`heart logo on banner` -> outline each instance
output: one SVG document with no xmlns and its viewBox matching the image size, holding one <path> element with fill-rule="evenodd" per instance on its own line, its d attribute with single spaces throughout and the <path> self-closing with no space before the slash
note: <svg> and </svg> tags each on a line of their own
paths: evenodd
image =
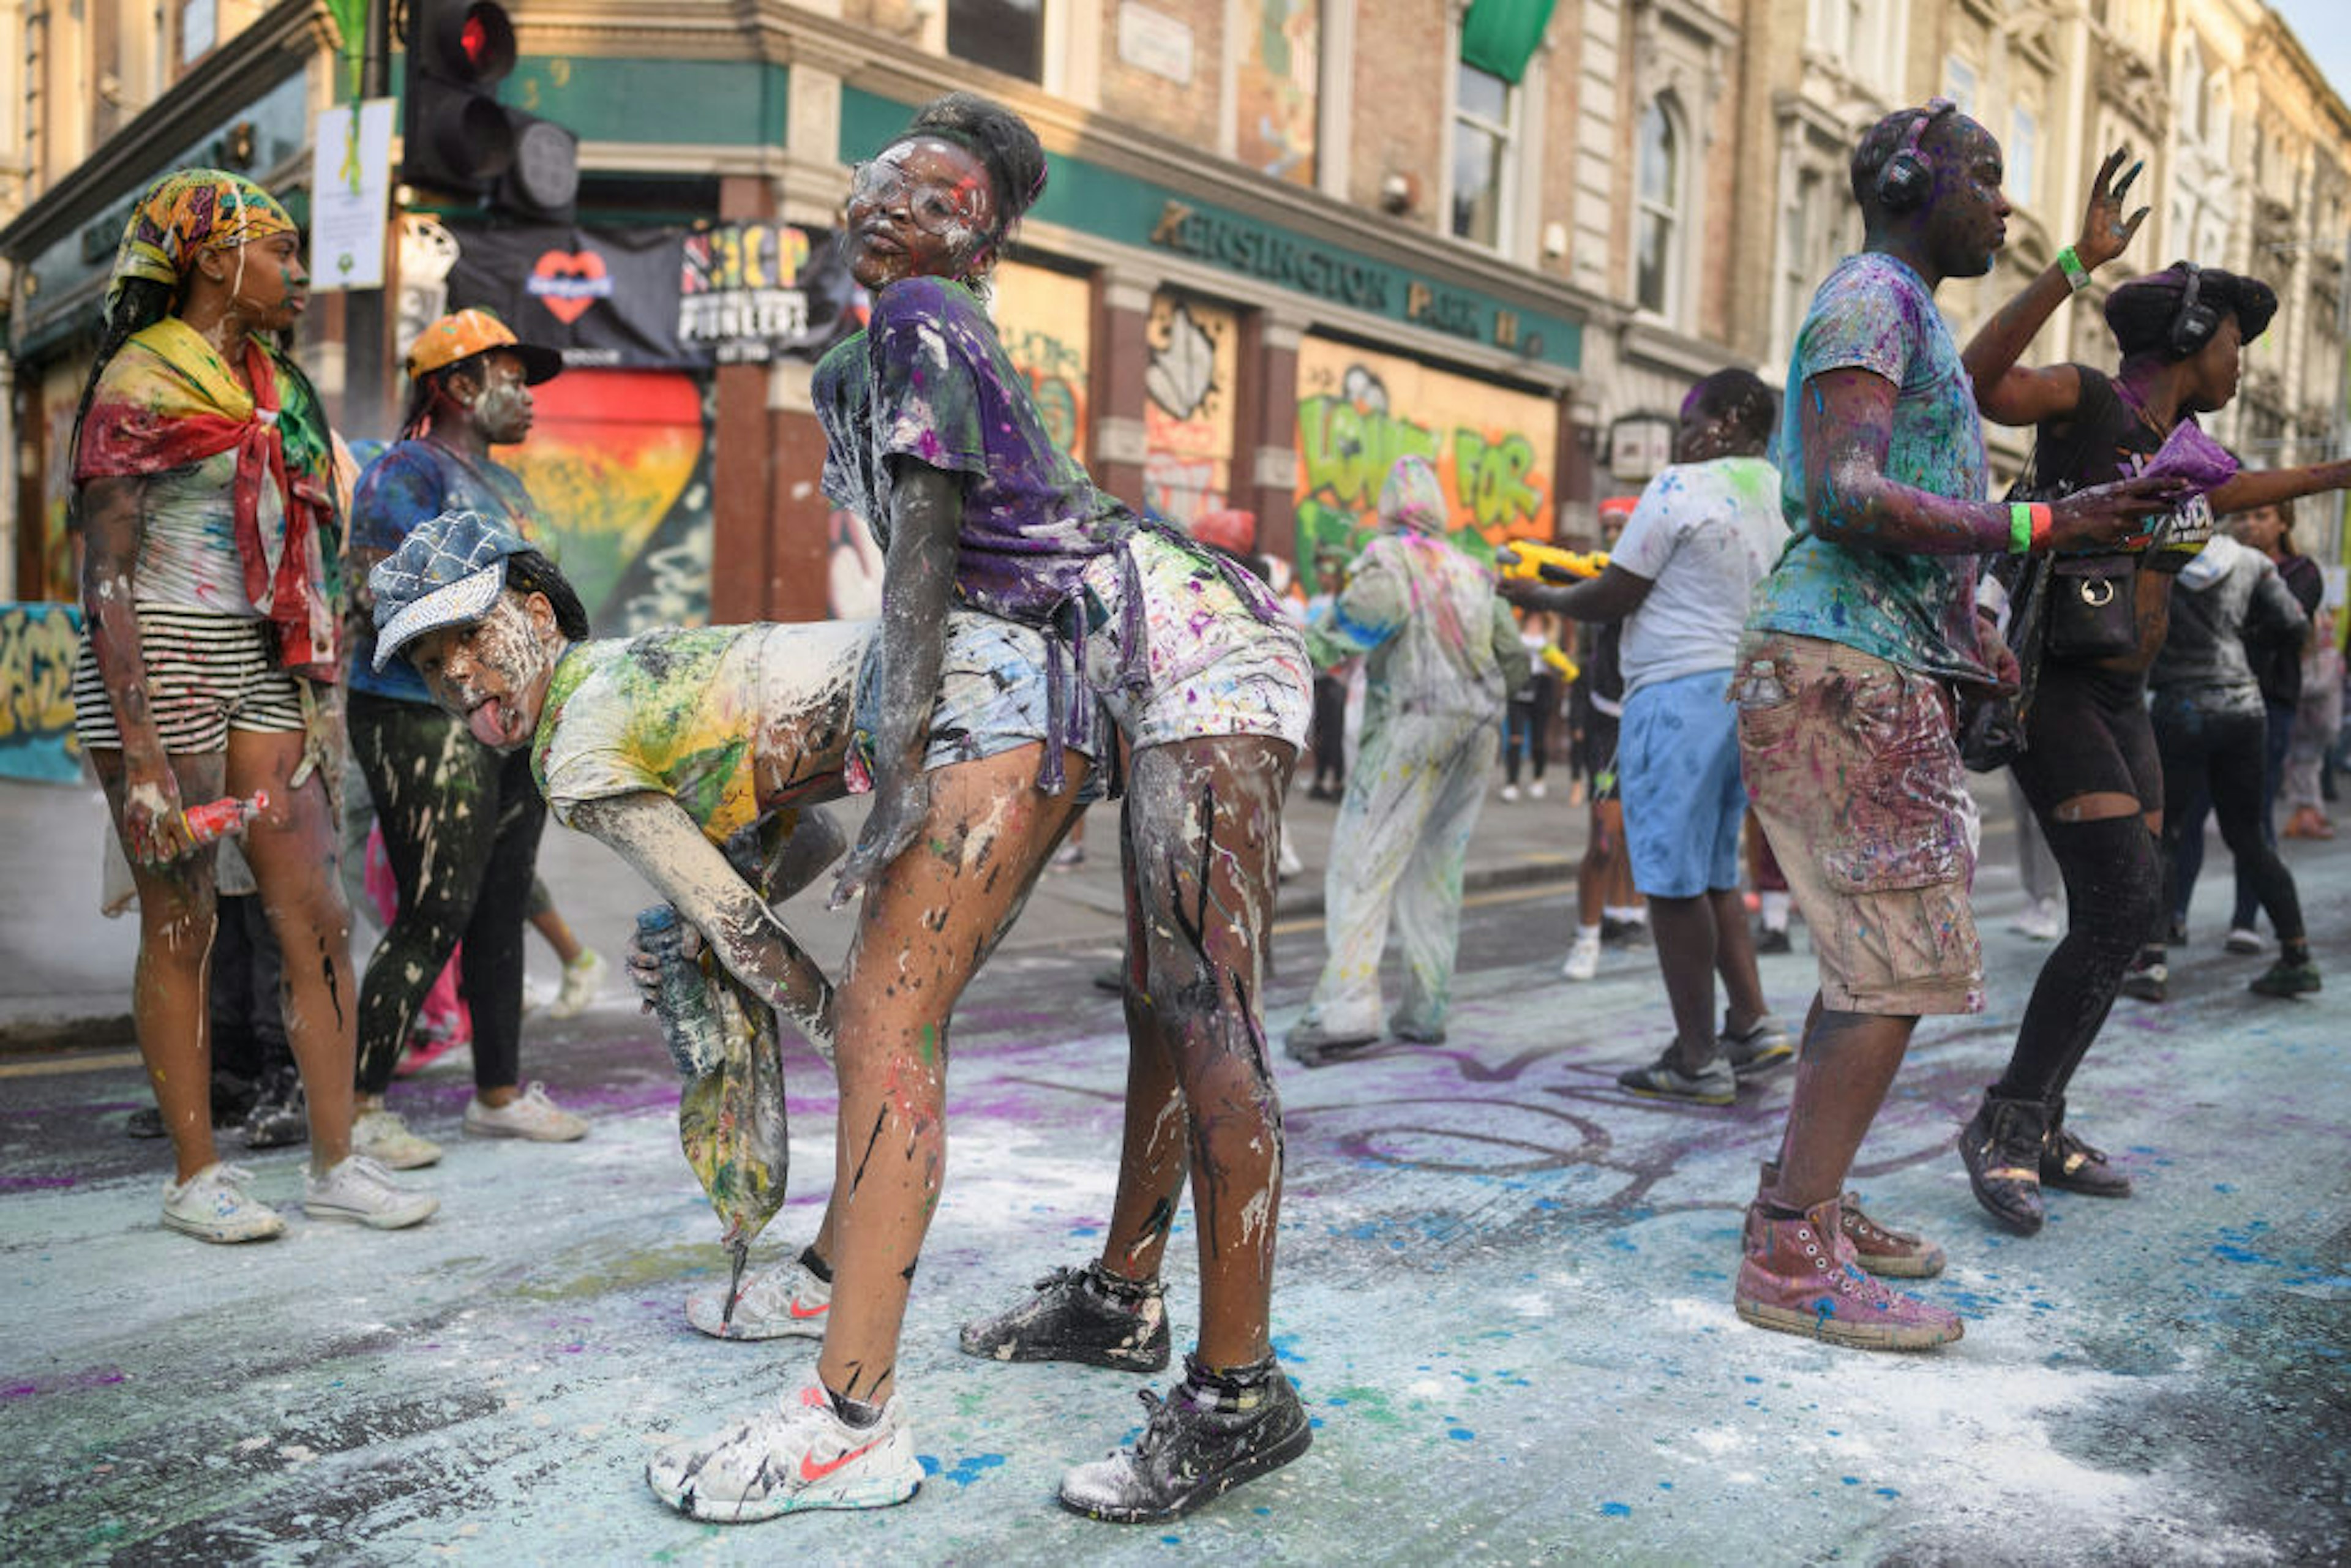
<svg viewBox="0 0 2351 1568">
<path fill-rule="evenodd" d="M 602 256 L 590 249 L 576 252 L 548 251 L 538 257 L 526 288 L 558 320 L 568 327 L 576 323 L 600 298 L 610 297 L 613 287 Z"/>
</svg>

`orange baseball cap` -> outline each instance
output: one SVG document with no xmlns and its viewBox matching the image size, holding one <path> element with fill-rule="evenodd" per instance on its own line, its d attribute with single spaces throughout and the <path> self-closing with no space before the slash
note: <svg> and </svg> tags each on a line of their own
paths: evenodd
<svg viewBox="0 0 2351 1568">
<path fill-rule="evenodd" d="M 503 349 L 514 353 L 522 361 L 526 384 L 535 384 L 549 380 L 564 368 L 560 353 L 552 349 L 520 342 L 511 329 L 491 311 L 483 308 L 468 308 L 444 315 L 427 326 L 411 347 L 403 362 L 412 382 L 489 350 Z"/>
</svg>

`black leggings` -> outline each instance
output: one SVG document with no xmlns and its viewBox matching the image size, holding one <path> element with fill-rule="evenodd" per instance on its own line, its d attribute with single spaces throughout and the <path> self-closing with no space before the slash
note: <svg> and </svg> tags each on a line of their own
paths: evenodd
<svg viewBox="0 0 2351 1568">
<path fill-rule="evenodd" d="M 2159 695 L 2152 709 L 2154 732 L 2164 771 L 2166 800 L 2186 802 L 2208 796 L 2241 880 L 2259 901 L 2281 943 L 2300 942 L 2305 936 L 2295 882 L 2262 831 L 2268 720 L 2264 712 L 2210 712 L 2191 702 Z M 2188 828 L 2187 812 L 2167 812 L 2164 831 L 2166 870 L 2176 873 L 2179 848 Z M 2168 890 L 2164 908 L 2168 913 L 2176 901 L 2176 888 Z M 2165 936 L 2159 927 L 2151 940 L 2160 944 Z"/>
<path fill-rule="evenodd" d="M 2156 840 L 2137 815 L 2075 823 L 2037 814 L 2067 892 L 2068 928 L 2045 962 L 2028 1001 L 2007 1072 L 1992 1091 L 1996 1095 L 2044 1101 L 2063 1093 L 2102 1028 L 2126 970 L 2165 906 Z"/>
<path fill-rule="evenodd" d="M 518 1083 L 525 918 L 546 810 L 532 780 L 528 748 L 502 756 L 475 741 L 460 723 L 436 707 L 352 691 L 348 701 L 352 746 L 373 800 L 400 898 L 394 916 L 366 971 L 360 997 L 358 1086 L 363 1095 L 383 1093 L 423 998 L 462 937 L 461 988 L 472 1017 L 475 1082 L 483 1090 Z"/>
<path fill-rule="evenodd" d="M 1313 679 L 1311 742 L 1313 758 L 1313 785 L 1329 789 L 1343 787 L 1345 771 L 1344 729 L 1347 682 L 1332 674 L 1318 674 Z"/>
<path fill-rule="evenodd" d="M 1522 752 L 1531 764 L 1532 779 L 1542 780 L 1549 758 L 1548 735 L 1552 715 L 1559 709 L 1559 681 L 1547 671 L 1532 677 L 1531 692 L 1523 698 L 1513 697 L 1508 702 L 1503 737 L 1503 754 L 1507 783 L 1517 784 Z"/>
</svg>

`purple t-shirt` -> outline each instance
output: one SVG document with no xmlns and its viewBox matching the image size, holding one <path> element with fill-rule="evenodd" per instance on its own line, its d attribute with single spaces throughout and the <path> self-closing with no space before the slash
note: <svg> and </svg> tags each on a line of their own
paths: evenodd
<svg viewBox="0 0 2351 1568">
<path fill-rule="evenodd" d="M 828 498 L 862 517 L 886 550 L 890 514 L 890 457 L 904 456 L 963 477 L 965 497 L 956 582 L 963 601 L 975 608 L 1033 625 L 1046 626 L 1057 607 L 1076 594 L 1086 563 L 1111 549 L 1136 520 L 1122 503 L 1097 488 L 1083 467 L 1051 441 L 1022 375 L 1010 362 L 981 303 L 967 287 L 949 280 L 919 276 L 893 283 L 875 297 L 867 330 L 830 350 L 816 371 L 812 395 L 829 442 L 821 483 Z"/>
</svg>

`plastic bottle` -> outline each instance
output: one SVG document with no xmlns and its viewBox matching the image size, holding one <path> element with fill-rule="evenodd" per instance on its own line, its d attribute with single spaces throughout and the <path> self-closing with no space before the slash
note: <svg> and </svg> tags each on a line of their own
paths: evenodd
<svg viewBox="0 0 2351 1568">
<path fill-rule="evenodd" d="M 683 925 L 674 906 L 662 903 L 641 911 L 637 919 L 639 946 L 659 960 L 661 974 L 654 1008 L 663 1026 L 664 1041 L 680 1073 L 690 1079 L 699 1079 L 716 1070 L 724 1061 L 723 1034 L 701 965 L 683 951 Z"/>
<path fill-rule="evenodd" d="M 230 796 L 186 809 L 183 814 L 193 845 L 199 847 L 212 843 L 222 838 L 240 833 L 247 824 L 270 806 L 267 790 L 257 790 L 249 800 Z"/>
</svg>

